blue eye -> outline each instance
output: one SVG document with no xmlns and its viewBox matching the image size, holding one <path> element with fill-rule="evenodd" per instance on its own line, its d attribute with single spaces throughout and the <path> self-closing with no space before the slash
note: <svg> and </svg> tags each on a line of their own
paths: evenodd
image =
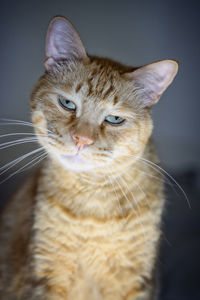
<svg viewBox="0 0 200 300">
<path fill-rule="evenodd" d="M 76 110 L 76 106 L 73 102 L 62 97 L 59 97 L 59 102 L 61 105 L 63 107 L 68 110 L 74 111 Z"/>
<path fill-rule="evenodd" d="M 106 117 L 105 120 L 107 122 L 111 124 L 116 125 L 117 125 L 122 123 L 126 120 L 118 116 L 114 116 L 110 115 Z"/>
</svg>

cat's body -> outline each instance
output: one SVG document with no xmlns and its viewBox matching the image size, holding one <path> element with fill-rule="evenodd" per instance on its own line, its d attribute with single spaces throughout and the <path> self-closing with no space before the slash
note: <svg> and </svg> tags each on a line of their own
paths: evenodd
<svg viewBox="0 0 200 300">
<path fill-rule="evenodd" d="M 5 227 L 1 229 L 9 243 L 9 250 L 1 244 L 5 266 L 4 277 L 2 283 L 4 291 L 0 299 L 16 299 L 34 299 L 41 299 L 37 294 L 43 294 L 46 288 L 49 293 L 48 299 L 135 299 L 134 295 L 145 295 L 144 299 L 149 299 L 150 294 L 155 291 L 152 279 L 157 253 L 158 240 L 160 235 L 159 226 L 163 203 L 162 186 L 159 181 L 150 176 L 144 181 L 144 172 L 156 176 L 149 167 L 137 165 L 127 174 L 123 174 L 120 181 L 131 204 L 127 202 L 119 187 L 115 185 L 116 191 L 113 195 L 113 187 L 107 178 L 82 177 L 77 174 L 62 174 L 62 170 L 57 174 L 47 175 L 48 169 L 53 167 L 47 163 L 43 170 L 27 182 L 23 189 L 19 191 L 8 207 L 5 216 Z M 96 205 L 91 215 L 91 209 L 86 207 L 89 201 L 90 205 L 95 198 Z M 56 184 L 55 177 L 61 177 L 64 175 L 62 181 Z M 131 191 L 127 191 L 122 179 L 126 181 Z M 73 196 L 72 186 L 79 185 Z M 78 205 L 74 210 L 72 206 L 76 200 Z M 130 193 L 134 194 L 136 205 Z M 152 159 L 152 152 L 147 155 Z M 104 207 L 99 210 L 99 204 Z M 118 199 L 120 199 L 121 209 L 119 205 Z M 70 206 L 66 205 L 70 199 Z M 9 261 L 10 268 L 6 268 Z M 136 166 L 140 171 L 134 170 Z M 121 210 L 124 209 L 124 217 Z M 139 186 L 146 191 L 140 190 Z"/>
<path fill-rule="evenodd" d="M 149 300 L 156 296 L 155 269 L 160 232 L 160 223 L 164 202 L 162 177 L 147 161 L 158 163 L 152 143 L 149 139 L 152 129 L 149 106 L 156 101 L 175 75 L 177 67 L 162 87 L 162 81 L 165 74 L 160 75 L 159 90 L 145 90 L 144 85 L 145 80 L 152 85 L 151 70 L 153 65 L 153 75 L 159 63 L 147 66 L 148 78 L 142 80 L 144 68 L 133 71 L 109 60 L 86 56 L 77 36 L 73 36 L 78 50 L 79 60 L 69 60 L 63 62 L 63 50 L 58 60 L 58 52 L 49 55 L 49 49 L 47 45 L 46 73 L 33 90 L 31 102 L 33 122 L 40 142 L 50 155 L 37 174 L 32 177 L 8 204 L 1 219 L 0 252 L 0 298 L 7 300 L 44 300 L 133 300 L 137 299 Z M 53 26 L 64 26 L 67 33 L 71 24 L 62 18 L 56 18 L 50 27 L 47 41 L 56 52 L 60 48 L 52 44 L 51 35 L 55 34 Z M 166 61 L 162 72 L 170 73 L 168 65 L 175 67 L 175 62 Z M 55 95 L 61 95 L 70 101 L 59 98 L 60 107 L 55 99 Z M 137 84 L 132 86 L 132 73 Z M 69 53 L 75 53 L 74 48 L 72 52 L 65 47 Z M 121 115 L 113 120 L 113 115 Z M 65 39 L 69 45 L 69 36 Z M 141 91 L 137 91 L 141 83 Z M 146 97 L 147 91 L 150 96 Z"/>
</svg>

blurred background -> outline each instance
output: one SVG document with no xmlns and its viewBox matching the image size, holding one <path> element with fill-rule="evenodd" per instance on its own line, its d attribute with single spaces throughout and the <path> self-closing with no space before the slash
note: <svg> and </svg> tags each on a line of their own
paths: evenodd
<svg viewBox="0 0 200 300">
<path fill-rule="evenodd" d="M 70 0 L 1 1 L 0 18 L 0 32 L 1 36 L 0 51 L 0 89 L 1 93 L 0 102 L 0 135 L 16 132 L 27 132 L 28 126 L 5 125 L 6 121 L 1 118 L 30 121 L 29 102 L 29 96 L 33 86 L 44 70 L 43 65 L 46 29 L 52 17 L 56 15 L 62 15 L 70 19 L 80 34 L 88 53 L 112 58 L 128 65 L 139 66 L 163 59 L 174 59 L 179 61 L 179 72 L 173 83 L 168 89 L 153 110 L 153 116 L 155 128 L 153 134 L 163 166 L 178 182 L 182 187 L 190 201 L 191 208 L 187 205 L 187 200 L 179 188 L 175 187 L 176 191 L 166 185 L 167 207 L 164 215 L 162 248 L 159 263 L 161 283 L 161 290 L 160 299 L 165 300 L 182 299 L 200 299 L 200 288 L 198 278 L 200 270 L 200 159 L 200 101 L 199 97 L 200 43 L 200 1 L 152 0 L 126 0 L 122 1 L 104 0 L 98 1 L 86 0 L 82 1 Z M 21 174 L 19 168 L 24 165 L 17 164 L 6 171 L 2 167 L 10 161 L 36 148 L 31 142 L 13 147 L 0 146 L 0 186 L 1 204 L 11 194 L 13 190 L 26 175 Z M 13 135 L 10 139 L 1 137 L 1 143 L 13 140 Z M 13 174 L 12 178 L 3 181 Z"/>
</svg>

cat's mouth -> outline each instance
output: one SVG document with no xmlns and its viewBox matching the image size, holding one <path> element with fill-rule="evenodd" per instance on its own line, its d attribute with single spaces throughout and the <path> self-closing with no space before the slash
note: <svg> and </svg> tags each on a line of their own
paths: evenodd
<svg viewBox="0 0 200 300">
<path fill-rule="evenodd" d="M 73 155 L 69 155 L 61 154 L 61 159 L 63 159 L 70 162 L 70 163 L 75 164 L 85 163 L 85 161 L 81 156 L 77 154 Z"/>
<path fill-rule="evenodd" d="M 78 154 L 70 155 L 60 154 L 58 157 L 60 162 L 61 162 L 64 167 L 70 170 L 77 171 L 77 172 L 90 170 L 91 169 L 94 167 L 91 162 L 82 157 Z"/>
</svg>

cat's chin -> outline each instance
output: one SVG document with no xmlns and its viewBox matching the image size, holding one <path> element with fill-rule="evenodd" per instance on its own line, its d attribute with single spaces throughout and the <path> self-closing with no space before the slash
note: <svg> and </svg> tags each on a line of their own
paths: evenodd
<svg viewBox="0 0 200 300">
<path fill-rule="evenodd" d="M 78 155 L 68 155 L 60 154 L 62 155 L 58 155 L 57 157 L 62 166 L 67 169 L 72 171 L 79 172 L 85 172 L 90 170 L 94 168 L 94 166 L 89 162 L 84 159 Z"/>
</svg>

